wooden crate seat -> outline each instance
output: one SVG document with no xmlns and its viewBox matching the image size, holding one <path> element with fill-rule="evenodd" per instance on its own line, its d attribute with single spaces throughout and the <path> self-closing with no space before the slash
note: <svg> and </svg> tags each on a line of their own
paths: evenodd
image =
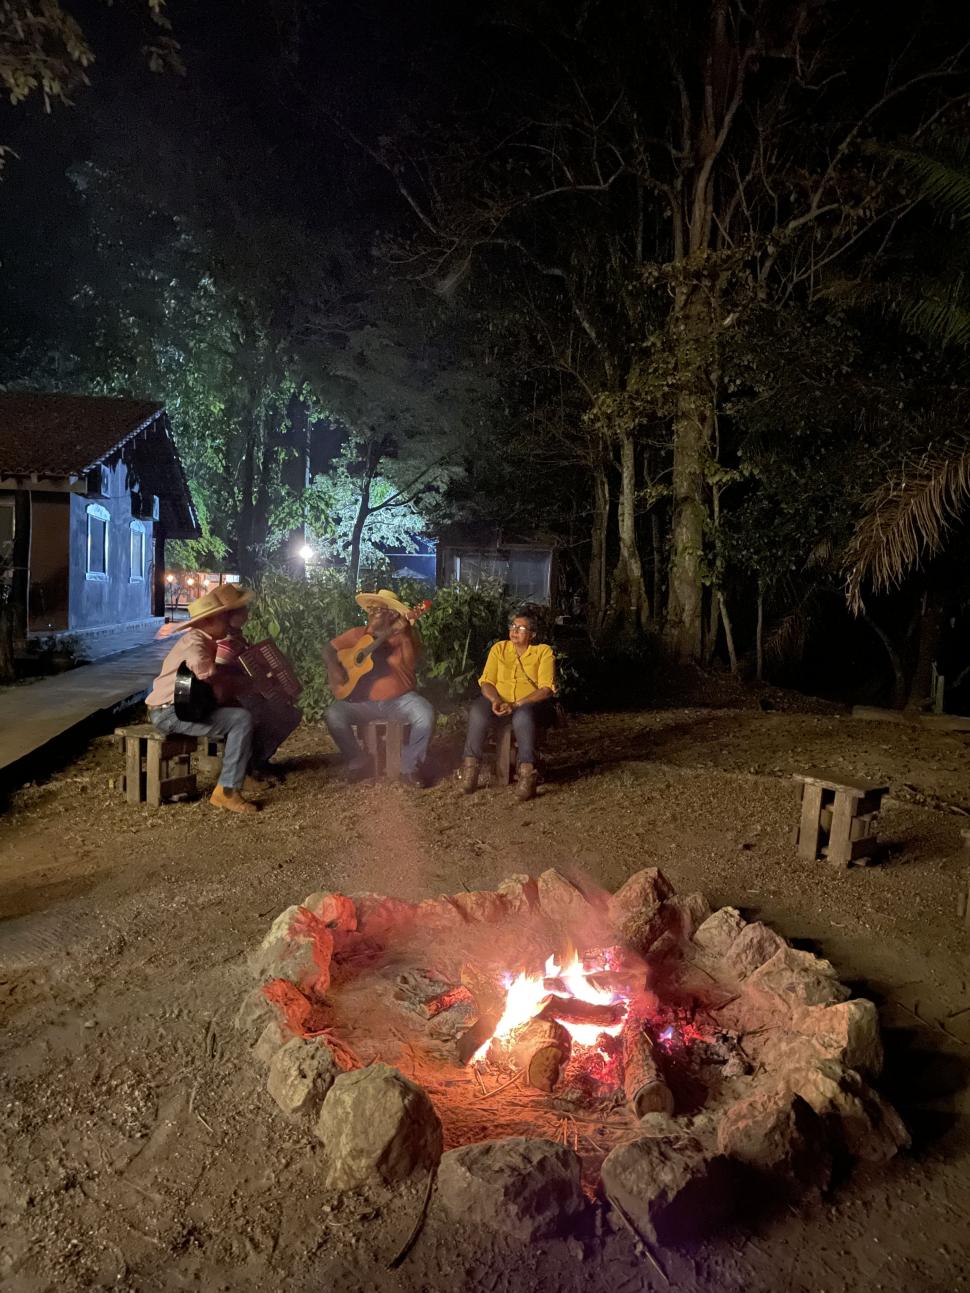
<svg viewBox="0 0 970 1293">
<path fill-rule="evenodd" d="M 376 720 L 354 725 L 358 741 L 371 759 L 375 777 L 391 779 L 397 779 L 401 776 L 402 756 L 402 747 L 407 742 L 411 725 L 393 721 Z"/>
<path fill-rule="evenodd" d="M 127 802 L 133 804 L 145 803 L 156 808 L 166 799 L 197 793 L 197 774 L 192 765 L 192 757 L 197 756 L 199 766 L 217 775 L 224 750 L 224 738 L 208 736 L 201 737 L 179 734 L 163 734 L 149 722 L 117 728 L 115 732 L 123 751 L 125 766 L 123 788 Z"/>
<path fill-rule="evenodd" d="M 794 775 L 799 790 L 800 818 L 796 842 L 799 856 L 809 859 L 824 857 L 834 864 L 844 866 L 873 856 L 878 849 L 877 828 L 882 799 L 888 792 L 888 786 L 882 783 L 848 778 L 827 772 Z"/>
</svg>

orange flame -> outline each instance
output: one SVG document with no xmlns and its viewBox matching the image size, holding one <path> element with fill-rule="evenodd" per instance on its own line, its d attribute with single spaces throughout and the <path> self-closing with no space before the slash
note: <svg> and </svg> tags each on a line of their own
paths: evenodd
<svg viewBox="0 0 970 1293">
<path fill-rule="evenodd" d="M 484 1060 L 493 1042 L 507 1043 L 515 1031 L 539 1014 L 554 996 L 570 997 L 593 1004 L 610 1005 L 619 1000 L 618 995 L 591 983 L 584 970 L 581 958 L 573 950 L 564 955 L 562 965 L 553 954 L 546 961 L 543 974 L 529 974 L 522 972 L 506 979 L 507 994 L 504 1009 L 493 1034 L 475 1052 L 470 1062 L 477 1063 Z M 593 1047 L 602 1034 L 616 1035 L 622 1030 L 623 1020 L 609 1026 L 562 1022 L 577 1046 Z M 559 979 L 567 990 L 563 993 L 551 990 L 545 983 L 551 979 Z"/>
</svg>

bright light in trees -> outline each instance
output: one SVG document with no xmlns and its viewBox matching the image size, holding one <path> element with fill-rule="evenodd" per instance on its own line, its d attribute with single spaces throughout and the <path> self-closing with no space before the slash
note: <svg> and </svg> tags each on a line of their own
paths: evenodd
<svg viewBox="0 0 970 1293">
<path fill-rule="evenodd" d="M 314 549 L 308 544 L 304 544 L 300 547 L 298 555 L 305 562 L 310 561 L 314 555 Z"/>
</svg>

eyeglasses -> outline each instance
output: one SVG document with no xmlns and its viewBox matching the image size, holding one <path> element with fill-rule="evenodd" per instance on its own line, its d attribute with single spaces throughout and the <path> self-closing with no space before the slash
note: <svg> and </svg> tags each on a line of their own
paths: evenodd
<svg viewBox="0 0 970 1293">
<path fill-rule="evenodd" d="M 509 633 L 518 632 L 526 632 L 530 631 L 530 626 L 526 625 L 511 624 L 509 627 Z"/>
</svg>

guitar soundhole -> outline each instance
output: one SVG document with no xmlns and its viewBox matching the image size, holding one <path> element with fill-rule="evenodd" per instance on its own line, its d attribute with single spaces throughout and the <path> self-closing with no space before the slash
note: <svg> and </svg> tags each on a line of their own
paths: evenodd
<svg viewBox="0 0 970 1293">
<path fill-rule="evenodd" d="M 363 654 L 358 654 L 355 658 L 355 662 L 358 666 L 362 664 L 364 660 Z"/>
</svg>

